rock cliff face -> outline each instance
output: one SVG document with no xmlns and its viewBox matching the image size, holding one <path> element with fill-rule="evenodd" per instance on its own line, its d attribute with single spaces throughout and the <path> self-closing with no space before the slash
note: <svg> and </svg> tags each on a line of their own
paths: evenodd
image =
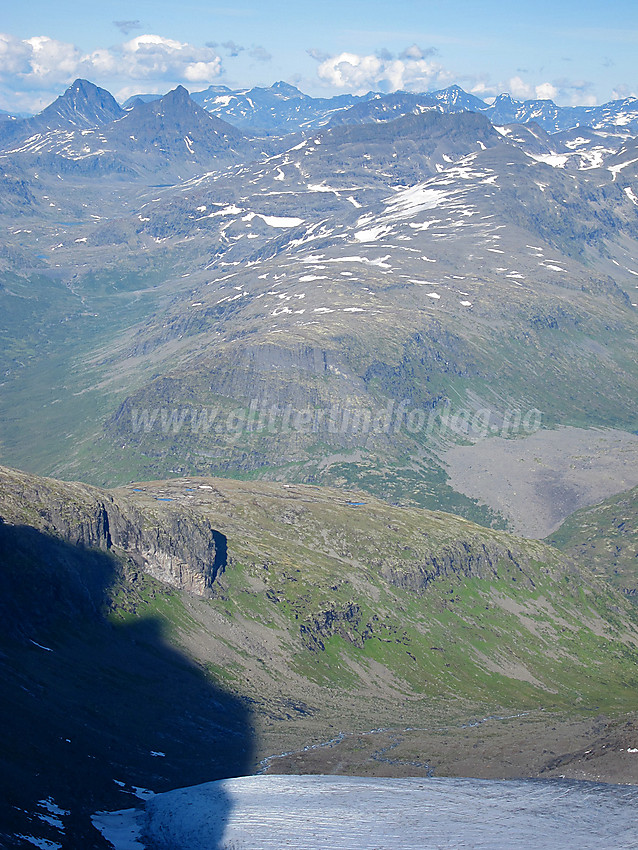
<svg viewBox="0 0 638 850">
<path fill-rule="evenodd" d="M 178 588 L 207 597 L 216 578 L 225 569 L 227 554 L 226 538 L 212 527 L 206 519 L 195 515 L 182 507 L 178 512 L 169 505 L 158 507 L 158 511 L 144 510 L 104 491 L 84 485 L 51 480 L 0 467 L 0 520 L 9 525 L 25 525 L 55 536 L 72 545 L 101 550 L 127 556 L 143 570 L 159 580 Z"/>
<path fill-rule="evenodd" d="M 534 583 L 525 570 L 529 559 L 522 555 L 494 544 L 488 547 L 485 543 L 469 540 L 447 545 L 439 552 L 426 557 L 421 563 L 401 567 L 391 564 L 385 564 L 382 573 L 384 579 L 391 585 L 417 593 L 423 593 L 430 584 L 440 578 L 455 576 L 465 578 L 477 578 L 487 580 L 496 580 L 505 574 L 513 576 L 515 580 L 527 587 L 533 587 Z"/>
</svg>

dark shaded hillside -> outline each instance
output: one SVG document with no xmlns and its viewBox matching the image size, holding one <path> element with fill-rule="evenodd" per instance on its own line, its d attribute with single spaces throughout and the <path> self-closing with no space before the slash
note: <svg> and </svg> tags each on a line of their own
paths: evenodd
<svg viewBox="0 0 638 850">
<path fill-rule="evenodd" d="M 391 506 L 371 497 L 314 487 L 200 478 L 150 482 L 109 491 L 0 468 L 0 721 L 4 733 L 0 750 L 0 783 L 5 805 L 0 815 L 4 835 L 35 836 L 72 849 L 102 847 L 89 822 L 92 811 L 132 807 L 141 789 L 160 791 L 253 771 L 264 757 L 344 736 L 449 726 L 458 741 L 470 716 L 534 714 L 537 726 L 564 715 L 578 722 L 594 713 L 620 717 L 636 710 L 636 610 L 602 580 L 545 544 L 482 528 L 452 515 Z M 519 769 L 533 775 L 556 768 L 553 754 L 536 753 L 521 739 Z M 412 761 L 429 768 L 428 742 L 418 734 Z M 183 578 L 207 568 L 212 568 L 208 587 Z M 167 568 L 159 581 L 150 574 L 176 560 L 184 564 L 181 574 Z M 377 769 L 366 757 L 366 771 Z"/>
<path fill-rule="evenodd" d="M 0 755 L 0 844 L 5 847 L 24 845 L 9 836 L 17 834 L 56 841 L 66 848 L 95 848 L 108 846 L 89 823 L 91 812 L 135 806 L 135 786 L 160 790 L 245 773 L 252 763 L 249 712 L 242 702 L 214 685 L 205 672 L 173 647 L 167 638 L 166 621 L 144 613 L 160 585 L 142 572 L 134 560 L 62 540 L 58 535 L 0 521 L 0 725 L 4 733 Z M 46 803 L 47 799 L 64 813 L 52 818 Z M 166 605 L 173 604 L 166 588 L 162 590 Z"/>
</svg>

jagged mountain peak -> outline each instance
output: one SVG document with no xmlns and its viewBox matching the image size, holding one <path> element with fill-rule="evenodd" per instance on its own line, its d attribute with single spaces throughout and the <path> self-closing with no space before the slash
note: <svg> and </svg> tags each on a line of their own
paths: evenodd
<svg viewBox="0 0 638 850">
<path fill-rule="evenodd" d="M 129 111 L 131 107 L 135 107 L 142 104 L 156 104 L 161 102 L 163 106 L 170 104 L 176 104 L 180 103 L 186 105 L 190 102 L 194 103 L 188 90 L 183 85 L 179 85 L 164 95 L 156 94 L 140 94 L 131 96 L 124 102 L 123 108 Z M 225 86 L 211 86 L 208 91 L 216 91 L 227 90 Z"/>
<path fill-rule="evenodd" d="M 35 120 L 43 122 L 48 129 L 55 129 L 69 125 L 79 128 L 93 128 L 110 122 L 123 115 L 123 110 L 108 91 L 95 85 L 87 80 L 78 78 L 51 104 L 39 113 Z"/>
<path fill-rule="evenodd" d="M 174 164 L 177 176 L 191 175 L 196 168 L 210 169 L 213 165 L 220 167 L 233 163 L 242 156 L 251 156 L 248 152 L 250 145 L 239 130 L 204 109 L 192 100 L 186 88 L 180 85 L 157 100 L 146 102 L 139 102 L 125 113 L 123 118 L 101 131 L 113 150 L 122 152 L 130 168 L 137 173 L 155 169 L 167 169 L 170 163 Z M 83 136 L 82 142 L 85 146 L 89 141 Z"/>
<path fill-rule="evenodd" d="M 192 102 L 191 100 L 189 91 L 183 85 L 178 85 L 176 88 L 170 91 L 161 98 L 164 102 L 172 102 L 183 103 Z"/>
<path fill-rule="evenodd" d="M 466 92 L 459 85 L 452 85 L 445 89 L 433 92 L 428 96 L 456 111 L 481 111 L 486 108 L 486 104 L 476 96 Z"/>
<path fill-rule="evenodd" d="M 89 94 L 95 94 L 105 90 L 88 80 L 83 78 L 76 78 L 72 84 L 67 89 L 63 96 L 64 96 L 70 93 L 77 93 L 79 92 Z"/>
<path fill-rule="evenodd" d="M 179 85 L 158 99 L 141 103 L 128 115 L 132 118 L 138 118 L 152 115 L 158 118 L 162 117 L 165 123 L 179 122 L 189 117 L 210 121 L 212 116 L 192 99 L 187 89 L 183 85 Z"/>
<path fill-rule="evenodd" d="M 277 81 L 270 87 L 274 92 L 288 96 L 305 96 L 297 87 L 284 81 Z"/>
<path fill-rule="evenodd" d="M 510 93 L 504 92 L 495 97 L 492 105 L 501 104 L 511 104 L 515 103 L 515 102 Z"/>
</svg>

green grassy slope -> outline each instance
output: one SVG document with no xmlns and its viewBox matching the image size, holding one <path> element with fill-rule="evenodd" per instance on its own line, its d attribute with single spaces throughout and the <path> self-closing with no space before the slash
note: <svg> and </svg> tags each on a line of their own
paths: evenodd
<svg viewBox="0 0 638 850">
<path fill-rule="evenodd" d="M 638 488 L 634 488 L 591 507 L 577 511 L 549 538 L 549 542 L 581 564 L 585 565 L 595 573 L 608 579 L 612 585 L 633 601 L 638 602 Z"/>
<path fill-rule="evenodd" d="M 144 485 L 127 495 L 143 505 L 164 497 L 205 515 L 228 537 L 229 565 L 217 585 L 217 599 L 201 604 L 215 607 L 216 637 L 226 645 L 227 667 L 219 672 L 234 687 L 282 691 L 307 700 L 318 699 L 317 685 L 335 692 L 368 694 L 388 717 L 452 701 L 495 706 L 543 706 L 567 709 L 600 705 L 609 710 L 625 710 L 634 706 L 634 611 L 608 585 L 547 546 L 486 529 L 451 515 L 390 506 L 370 497 L 317 488 L 224 480 L 193 479 Z M 245 657 L 246 638 L 233 645 L 235 622 L 254 635 L 270 659 L 255 681 L 255 666 L 266 660 Z M 205 613 L 196 609 L 206 628 L 211 628 Z M 391 690 L 384 694 L 383 680 Z"/>
<path fill-rule="evenodd" d="M 2 469 L 0 492 L 0 672 L 3 694 L 0 709 L 5 734 L 1 757 L 9 808 L 6 821 L 28 835 L 38 826 L 37 801 L 50 796 L 72 813 L 64 818 L 68 835 L 98 848 L 87 821 L 88 811 L 130 805 L 130 789 L 138 785 L 156 790 L 254 769 L 263 756 L 350 733 L 438 724 L 460 728 L 470 717 L 536 712 L 536 716 L 580 718 L 604 712 L 617 717 L 638 710 L 638 619 L 634 606 L 589 569 L 544 543 L 525 540 L 447 514 L 392 506 L 368 496 L 318 487 L 199 478 L 151 482 L 108 492 Z M 189 566 L 188 534 L 178 535 L 177 516 L 225 541 L 223 570 L 217 574 L 208 599 L 180 591 L 147 575 L 148 539 L 161 540 Z M 115 534 L 114 513 L 141 518 L 146 536 L 126 553 L 102 539 L 100 551 L 80 543 L 95 526 L 95 504 L 105 505 Z"/>
</svg>

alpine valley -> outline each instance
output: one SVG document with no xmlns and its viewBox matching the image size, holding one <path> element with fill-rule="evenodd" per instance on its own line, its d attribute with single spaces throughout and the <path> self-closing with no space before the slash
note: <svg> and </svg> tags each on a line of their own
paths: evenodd
<svg viewBox="0 0 638 850">
<path fill-rule="evenodd" d="M 287 83 L 238 91 L 216 85 L 191 95 L 181 86 L 161 97 L 142 93 L 122 104 L 87 80 L 77 80 L 52 105 L 28 119 L 0 115 L 0 651 L 3 805 L 0 838 L 8 846 L 108 848 L 90 815 L 135 806 L 153 793 L 249 773 L 571 778 L 638 784 L 638 556 L 635 531 L 638 504 L 638 99 L 582 108 L 501 96 L 489 104 L 455 86 L 436 92 L 311 98 Z"/>
</svg>

